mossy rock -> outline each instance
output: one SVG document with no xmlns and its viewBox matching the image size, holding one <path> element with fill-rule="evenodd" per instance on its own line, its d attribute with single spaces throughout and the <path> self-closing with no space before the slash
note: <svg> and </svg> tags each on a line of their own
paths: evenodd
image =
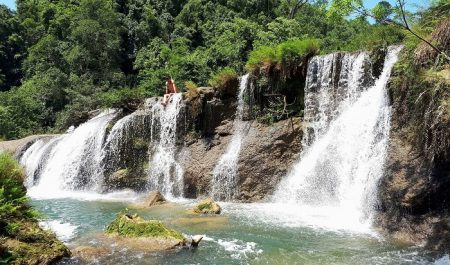
<svg viewBox="0 0 450 265">
<path fill-rule="evenodd" d="M 199 202 L 194 208 L 193 210 L 195 213 L 202 214 L 220 214 L 221 212 L 221 207 L 214 201 L 210 198 L 209 198 Z"/>
<path fill-rule="evenodd" d="M 125 237 L 136 237 L 134 238 L 142 237 L 172 239 L 179 241 L 181 243 L 185 242 L 185 238 L 181 233 L 171 229 L 167 228 L 161 221 L 155 220 L 145 220 L 137 215 L 123 214 L 119 214 L 115 220 L 107 226 L 106 233 L 112 235 L 117 235 Z"/>
<path fill-rule="evenodd" d="M 8 252 L 0 251 L 0 260 L 8 260 L 7 264 L 25 264 L 29 265 L 38 264 L 50 264 L 63 258 L 70 256 L 70 252 L 64 244 L 58 240 L 54 234 L 48 231 L 43 230 L 33 221 L 26 221 L 21 223 L 19 228 L 15 237 L 11 238 L 4 238 L 1 244 Z"/>
</svg>

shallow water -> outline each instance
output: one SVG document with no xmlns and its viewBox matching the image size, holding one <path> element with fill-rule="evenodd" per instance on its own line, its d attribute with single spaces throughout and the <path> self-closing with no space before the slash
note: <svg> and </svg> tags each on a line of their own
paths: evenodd
<svg viewBox="0 0 450 265">
<path fill-rule="evenodd" d="M 311 214 L 306 211 L 302 214 L 287 214 L 294 209 L 285 208 L 277 211 L 281 205 L 267 204 L 247 204 L 223 203 L 223 214 L 219 216 L 198 216 L 189 214 L 188 209 L 193 206 L 194 201 L 183 201 L 173 204 L 146 209 L 132 209 L 129 203 L 106 200 L 94 200 L 88 201 L 63 198 L 59 199 L 33 200 L 33 205 L 47 216 L 41 223 L 54 230 L 60 239 L 66 242 L 71 249 L 82 246 L 106 247 L 108 251 L 97 257 L 96 261 L 89 264 L 290 264 L 434 264 L 436 259 L 419 248 L 405 246 L 383 240 L 370 231 L 345 231 L 336 226 L 321 227 L 313 224 L 325 218 L 318 213 L 314 216 L 304 217 Z M 170 226 L 188 235 L 201 234 L 205 236 L 198 249 L 181 249 L 163 252 L 145 252 L 102 241 L 100 234 L 119 212 L 127 208 L 147 218 L 160 219 Z M 73 258 L 61 264 L 86 264 L 88 263 Z M 440 264 L 446 264 L 448 257 L 443 257 L 436 262 Z"/>
</svg>

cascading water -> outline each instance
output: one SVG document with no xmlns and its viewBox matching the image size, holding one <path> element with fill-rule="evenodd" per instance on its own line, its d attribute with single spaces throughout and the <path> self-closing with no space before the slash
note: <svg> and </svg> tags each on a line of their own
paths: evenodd
<svg viewBox="0 0 450 265">
<path fill-rule="evenodd" d="M 230 201 L 237 195 L 237 184 L 238 180 L 237 165 L 243 137 L 244 122 L 242 121 L 244 109 L 244 94 L 247 88 L 248 79 L 249 75 L 247 74 L 241 77 L 238 94 L 237 108 L 233 126 L 233 136 L 230 143 L 227 148 L 226 152 L 222 156 L 213 171 L 212 188 L 211 193 L 214 199 Z"/>
<path fill-rule="evenodd" d="M 46 144 L 44 140 L 40 139 L 31 145 L 25 152 L 20 159 L 20 164 L 26 165 L 26 175 L 28 176 L 24 184 L 27 188 L 33 186 L 34 182 L 35 176 L 40 167 L 42 162 L 42 158 L 44 154 L 46 149 L 44 147 Z"/>
<path fill-rule="evenodd" d="M 157 190 L 169 197 L 183 197 L 183 171 L 181 166 L 176 160 L 177 125 L 178 115 L 182 106 L 182 93 L 178 93 L 171 96 L 169 103 L 165 107 L 161 104 L 154 104 L 152 110 L 152 120 L 151 124 L 152 132 L 152 142 L 154 139 L 154 132 L 156 125 L 159 125 L 159 138 L 153 145 L 153 149 L 151 153 L 149 177 L 149 181 L 148 185 L 151 190 Z"/>
<path fill-rule="evenodd" d="M 390 47 L 386 57 L 382 73 L 372 86 L 363 91 L 361 83 L 355 82 L 360 78 L 362 54 L 349 57 L 349 62 L 352 61 L 347 84 L 340 83 L 341 88 L 347 87 L 348 95 L 338 104 L 320 101 L 335 98 L 327 87 L 319 84 L 320 77 L 329 75 L 330 68 L 327 64 L 328 56 L 314 58 L 308 70 L 307 93 L 314 87 L 314 95 L 306 95 L 306 109 L 319 109 L 319 113 L 318 118 L 311 121 L 317 139 L 301 154 L 301 160 L 294 166 L 292 171 L 280 184 L 274 195 L 274 201 L 296 205 L 301 208 L 305 206 L 317 214 L 324 214 L 329 216 L 329 222 L 337 222 L 340 217 L 343 224 L 353 230 L 355 224 L 370 226 L 371 213 L 376 203 L 376 185 L 383 172 L 383 164 L 386 156 L 388 136 L 390 125 L 390 110 L 386 87 L 393 66 L 402 47 Z M 323 121 L 324 117 L 334 113 L 336 113 L 335 119 Z M 320 103 L 319 108 L 309 106 L 312 102 Z M 317 95 L 318 99 L 313 100 Z"/>
<path fill-rule="evenodd" d="M 124 169 L 134 175 L 144 175 L 146 172 L 136 172 L 143 169 L 142 164 L 148 162 L 147 155 L 148 149 L 147 147 L 150 141 L 151 121 L 151 112 L 147 107 L 136 111 L 131 114 L 124 117 L 116 122 L 110 131 L 103 147 L 101 157 L 102 155 L 102 172 L 107 188 L 121 188 L 116 185 L 112 185 L 110 181 L 115 172 L 119 170 Z"/>
<path fill-rule="evenodd" d="M 304 120 L 307 125 L 309 125 L 305 131 L 305 136 L 303 140 L 303 145 L 308 145 L 313 142 L 315 138 L 320 136 L 326 131 L 331 120 L 335 118 L 340 112 L 344 108 L 355 101 L 359 96 L 361 91 L 368 86 L 373 78 L 369 67 L 366 67 L 370 64 L 368 55 L 365 51 L 360 53 L 350 54 L 335 53 L 323 56 L 317 56 L 312 58 L 309 63 L 308 72 L 305 89 L 305 111 Z"/>
<path fill-rule="evenodd" d="M 64 196 L 67 191 L 81 190 L 98 191 L 102 183 L 101 164 L 101 152 L 108 124 L 115 116 L 115 111 L 107 110 L 83 124 L 71 132 L 58 137 L 41 146 L 43 144 L 38 141 L 29 148 L 21 160 L 29 172 L 28 177 L 34 179 L 27 181 L 30 185 L 34 182 L 36 185 L 29 187 L 29 195 L 41 197 L 55 197 Z M 36 171 L 39 166 L 41 168 L 38 173 Z M 37 180 L 33 178 L 37 175 Z"/>
</svg>

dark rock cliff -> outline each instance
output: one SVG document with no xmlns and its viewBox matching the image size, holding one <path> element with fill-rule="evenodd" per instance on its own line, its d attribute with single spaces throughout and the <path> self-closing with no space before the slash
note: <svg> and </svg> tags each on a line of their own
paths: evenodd
<svg viewBox="0 0 450 265">
<path fill-rule="evenodd" d="M 428 249 L 446 252 L 450 251 L 450 142 L 450 79 L 441 73 L 448 71 L 445 67 L 425 69 L 412 65 L 410 57 L 413 51 L 406 50 L 402 55 L 391 78 L 390 89 L 392 104 L 392 123 L 390 137 L 389 150 L 384 177 L 381 181 L 379 187 L 379 196 L 380 202 L 379 213 L 376 223 L 389 236 L 416 244 L 425 244 Z M 416 73 L 412 75 L 406 71 L 412 68 Z"/>
<path fill-rule="evenodd" d="M 275 123 L 271 125 L 262 124 L 255 121 L 247 121 L 246 129 L 238 163 L 238 173 L 239 179 L 238 184 L 239 192 L 236 199 L 243 201 L 258 201 L 267 198 L 272 192 L 293 163 L 297 159 L 301 149 L 301 138 L 302 132 L 300 118 L 294 118 Z M 183 160 L 185 188 L 185 196 L 193 198 L 208 195 L 212 178 L 213 170 L 222 155 L 225 151 L 232 137 L 230 133 L 232 120 L 224 120 L 221 125 L 216 128 L 216 134 L 210 138 L 202 138 L 186 145 L 183 151 L 184 160 Z"/>
</svg>

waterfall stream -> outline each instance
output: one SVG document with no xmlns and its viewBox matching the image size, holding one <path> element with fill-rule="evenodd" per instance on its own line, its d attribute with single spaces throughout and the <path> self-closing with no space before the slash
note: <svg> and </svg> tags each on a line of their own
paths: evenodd
<svg viewBox="0 0 450 265">
<path fill-rule="evenodd" d="M 225 153 L 221 157 L 218 163 L 213 170 L 212 189 L 211 193 L 214 199 L 230 201 L 237 195 L 238 190 L 237 184 L 238 180 L 237 165 L 243 137 L 244 122 L 242 121 L 244 109 L 244 95 L 247 88 L 249 73 L 241 77 L 237 98 L 238 96 L 237 108 L 233 125 L 233 136 L 229 144 Z"/>
<path fill-rule="evenodd" d="M 169 197 L 183 197 L 183 171 L 181 166 L 176 160 L 176 153 L 177 149 L 176 145 L 177 139 L 177 122 L 182 103 L 182 93 L 178 93 L 171 96 L 169 103 L 165 107 L 161 104 L 154 104 L 152 110 L 152 120 L 151 124 L 152 132 L 152 141 L 154 141 L 153 131 L 156 124 L 159 124 L 159 137 L 154 145 L 150 160 L 149 181 L 148 185 L 151 190 L 157 190 Z"/>
<path fill-rule="evenodd" d="M 348 226 L 359 224 L 370 224 L 371 214 L 376 202 L 376 185 L 383 172 L 383 164 L 386 156 L 388 136 L 390 125 L 390 110 L 386 88 L 391 71 L 401 47 L 390 47 L 387 53 L 382 73 L 372 86 L 366 88 L 360 83 L 363 62 L 366 55 L 362 53 L 355 55 L 346 55 L 343 61 L 343 69 L 338 88 L 329 85 L 333 66 L 331 55 L 316 57 L 312 59 L 308 72 L 305 102 L 306 106 L 305 119 L 309 119 L 309 130 L 314 134 L 315 140 L 303 152 L 299 161 L 285 179 L 281 182 L 274 195 L 274 201 L 313 209 L 316 214 L 328 214 L 331 222 L 337 222 L 339 218 L 344 218 L 343 222 Z M 338 90 L 348 91 L 343 94 Z"/>
<path fill-rule="evenodd" d="M 73 131 L 60 136 L 51 140 L 45 144 L 41 141 L 35 142 L 26 152 L 20 161 L 26 166 L 29 180 L 26 182 L 30 186 L 28 191 L 30 195 L 49 198 L 63 196 L 67 191 L 82 190 L 88 190 L 92 191 L 99 190 L 102 183 L 102 174 L 100 168 L 102 147 L 108 124 L 115 116 L 115 111 L 107 110 L 85 123 L 81 125 Z"/>
<path fill-rule="evenodd" d="M 314 57 L 309 61 L 308 71 L 305 88 L 305 101 L 304 122 L 309 125 L 305 131 L 305 136 L 303 140 L 303 145 L 308 145 L 312 143 L 316 137 L 320 137 L 327 130 L 330 123 L 340 112 L 355 101 L 359 96 L 361 91 L 367 88 L 373 78 L 369 67 L 370 63 L 368 54 L 365 51 L 360 53 L 348 54 L 335 53 L 327 55 Z"/>
</svg>

